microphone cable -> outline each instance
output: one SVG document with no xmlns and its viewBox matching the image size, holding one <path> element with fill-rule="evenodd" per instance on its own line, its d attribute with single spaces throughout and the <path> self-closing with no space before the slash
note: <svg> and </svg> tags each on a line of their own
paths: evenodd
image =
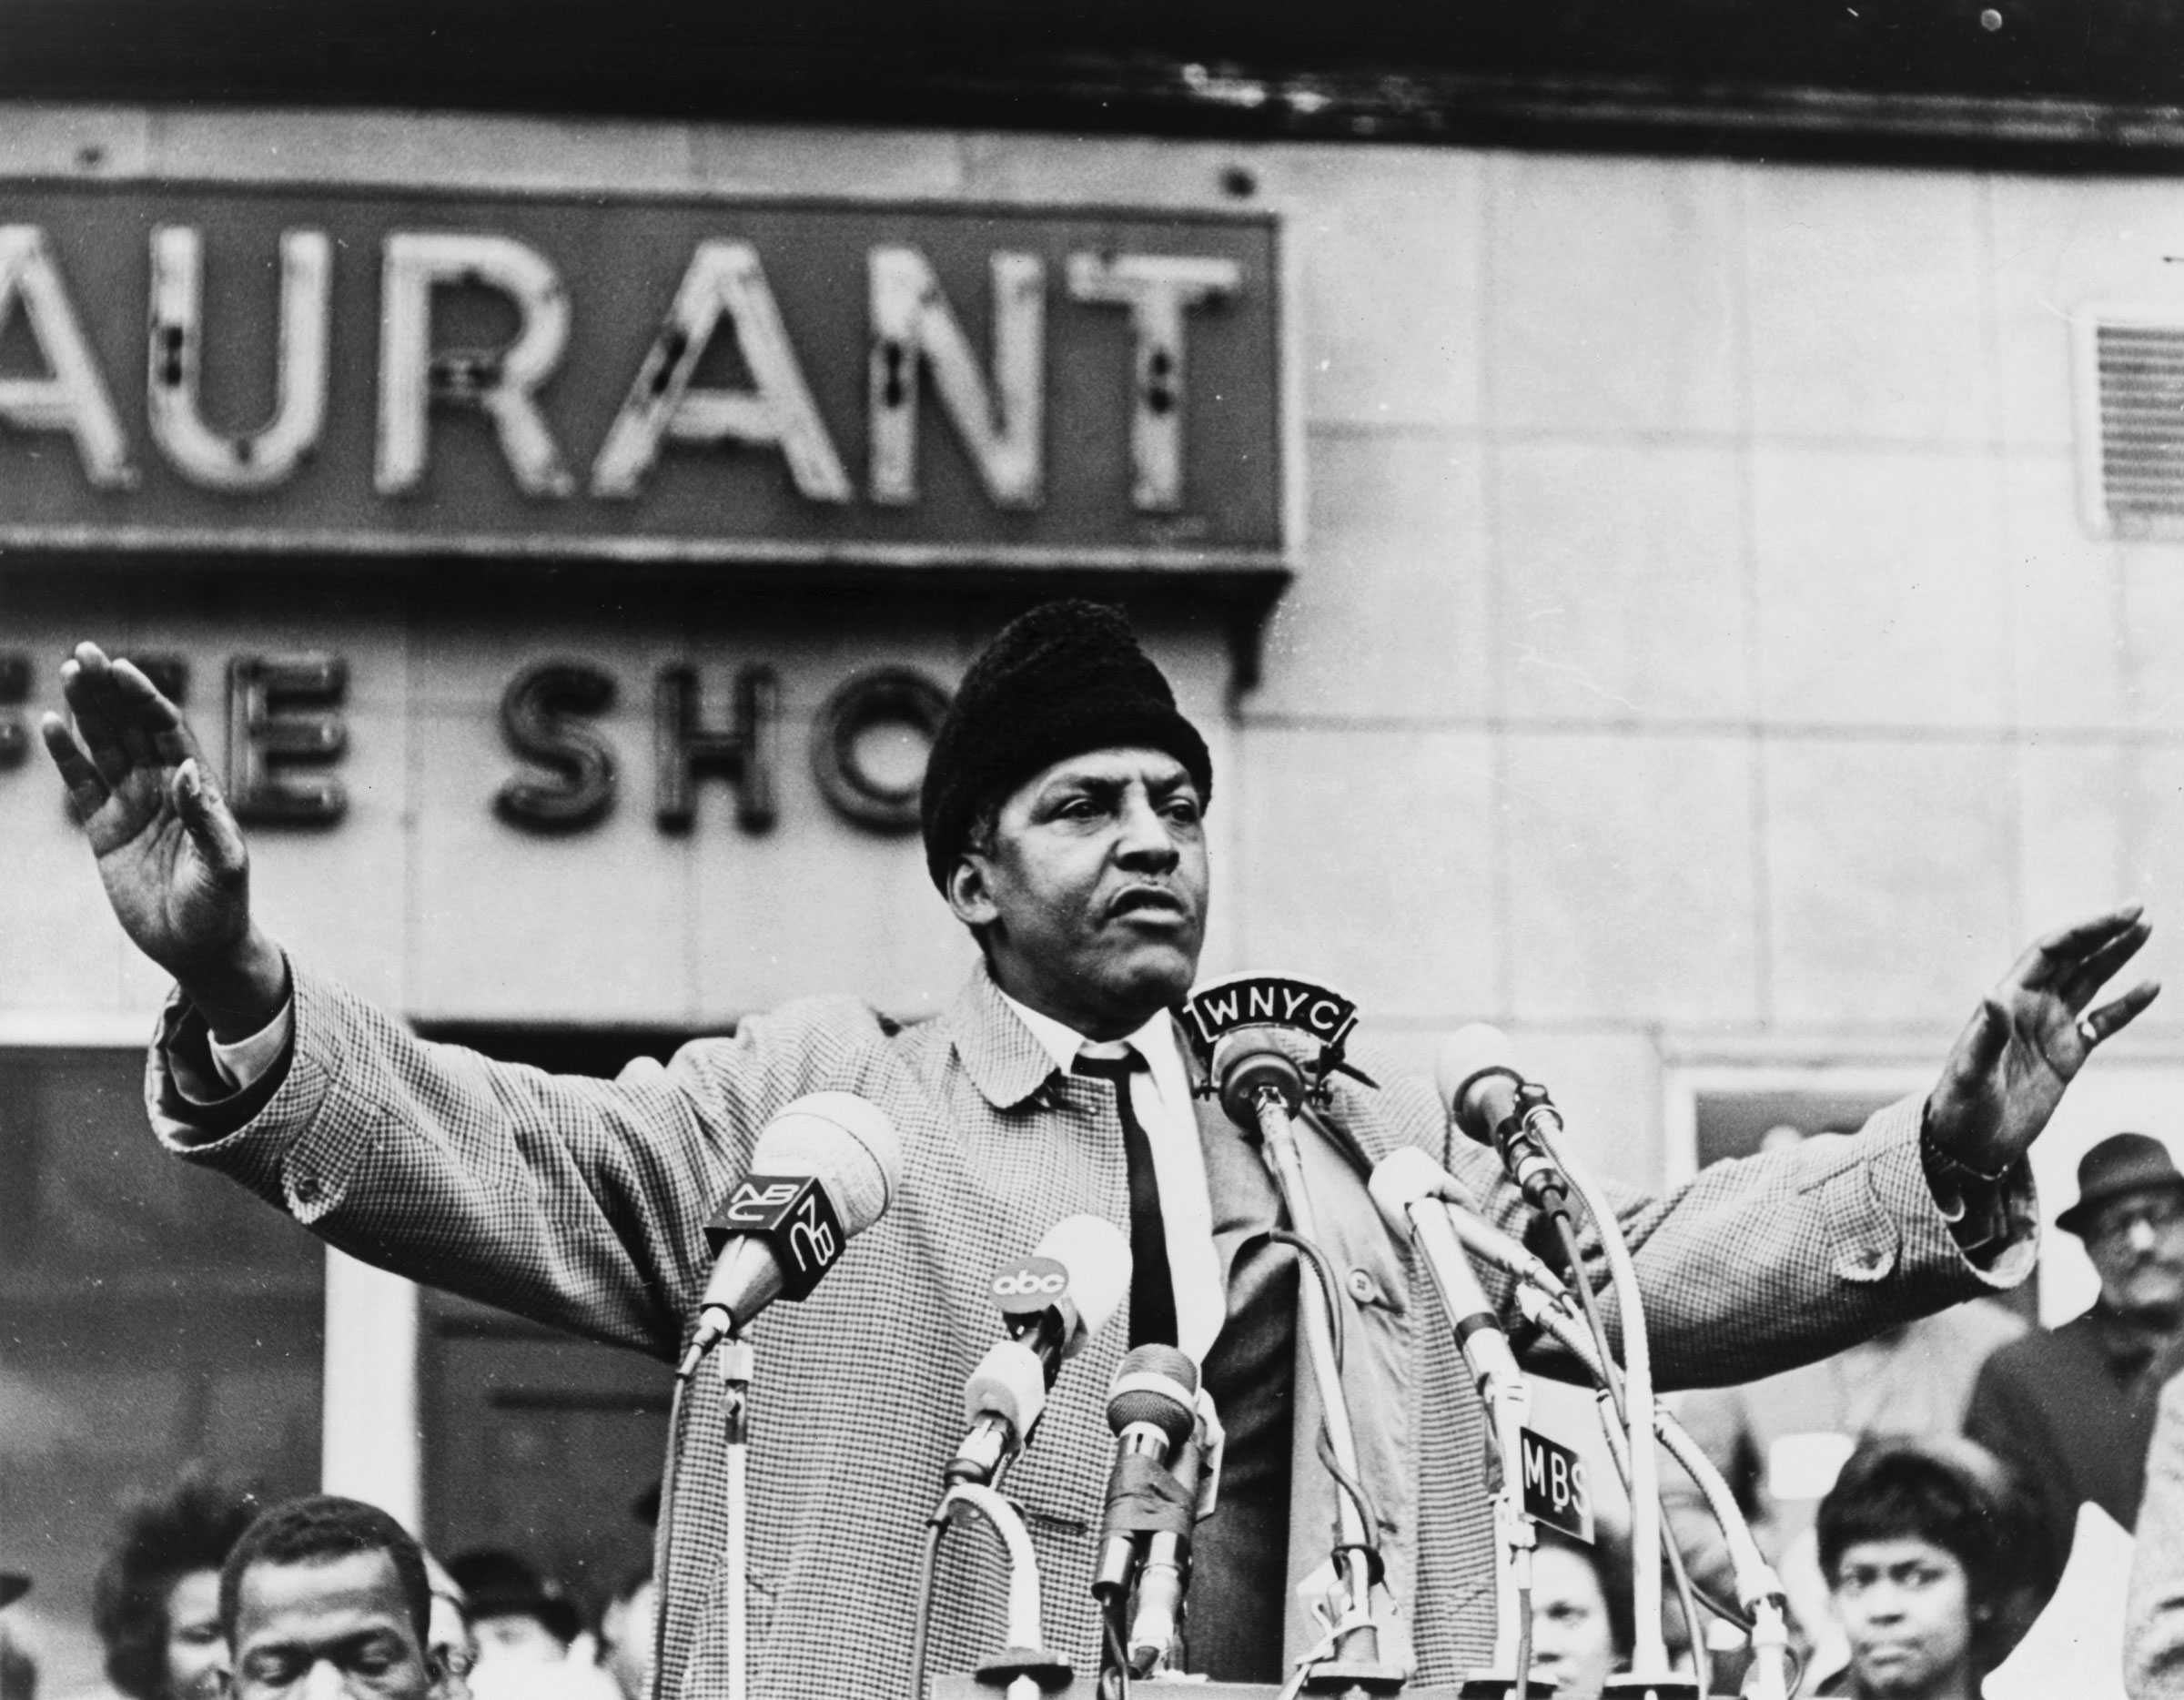
<svg viewBox="0 0 2184 1700">
<path fill-rule="evenodd" d="M 1660 1526 L 1661 1543 L 1691 1643 L 1692 1655 L 1702 1695 L 1711 1692 L 1712 1662 L 1700 1614 L 1700 1604 L 1750 1636 L 1754 1627 L 1753 1620 L 1740 1609 L 1725 1603 L 1692 1579 L 1679 1546 L 1664 1519 Z M 1617 1421 L 1628 1431 L 1629 1418 L 1621 1370 L 1612 1351 L 1567 1209 L 1549 1213 L 1572 1276 L 1567 1285 L 1574 1290 L 1601 1361 L 1603 1384 L 1611 1396 Z M 1604 1235 L 1610 1229 L 1595 1220 L 1595 1229 Z M 1529 1610 L 1522 1628 L 1529 1634 Z M 1633 1564 L 1641 1562 L 1633 1553 Z"/>
<path fill-rule="evenodd" d="M 1326 1310 L 1330 1318 L 1332 1355 L 1339 1372 L 1344 1361 L 1347 1339 L 1339 1272 L 1325 1250 L 1289 1229 L 1278 1228 L 1267 1231 L 1269 1240 L 1290 1247 L 1310 1266 L 1326 1299 Z M 1375 1505 L 1362 1482 L 1355 1479 L 1339 1464 L 1330 1438 L 1323 1423 L 1316 1441 L 1316 1453 L 1330 1477 L 1356 1508 L 1366 1534 L 1365 1548 L 1370 1563 L 1376 1572 L 1381 1567 L 1376 1539 L 1380 1524 Z"/>
<path fill-rule="evenodd" d="M 687 1415 L 685 1393 L 690 1378 L 677 1377 L 672 1396 L 668 1442 L 662 1476 L 658 1529 L 652 1677 L 647 1691 L 654 1695 L 663 1693 L 664 1658 L 671 1594 L 669 1583 L 673 1559 L 673 1522 L 678 1495 L 679 1462 Z"/>
<path fill-rule="evenodd" d="M 1119 1619 L 1127 1599 L 1119 1597 L 1101 1604 L 1103 1640 L 1108 1670 L 1103 1672 L 1099 1685 L 1100 1700 L 1127 1700 L 1131 1690 L 1132 1674 Z M 1114 1680 L 1111 1690 L 1107 1680 L 1110 1675 Z"/>
<path fill-rule="evenodd" d="M 1514 1663 L 1515 1677 L 1512 1700 L 1528 1700 L 1533 1649 L 1534 1613 L 1532 1589 L 1528 1587 L 1517 1591 L 1517 1608 L 1518 1624 Z"/>
<path fill-rule="evenodd" d="M 937 1555 L 950 1522 L 944 1508 L 935 1510 L 927 1520 L 927 1537 L 923 1547 L 916 1576 L 917 1604 L 912 1637 L 909 1700 L 925 1700 L 925 1680 L 933 1609 Z"/>
</svg>

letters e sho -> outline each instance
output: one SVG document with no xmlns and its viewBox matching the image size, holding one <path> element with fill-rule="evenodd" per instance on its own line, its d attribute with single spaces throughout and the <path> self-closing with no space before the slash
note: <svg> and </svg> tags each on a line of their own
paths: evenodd
<svg viewBox="0 0 2184 1700">
<path fill-rule="evenodd" d="M 331 825 L 344 817 L 348 796 L 335 768 L 349 744 L 344 715 L 351 672 L 345 657 L 325 652 L 235 655 L 227 668 L 225 774 L 238 816 L 249 825 Z M 603 821 L 617 803 L 622 784 L 620 754 L 595 719 L 613 707 L 619 692 L 615 675 L 589 662 L 558 659 L 526 665 L 503 688 L 499 713 L 506 745 L 524 766 L 491 794 L 495 813 L 514 826 L 545 835 L 577 832 Z M 745 664 L 728 675 L 725 709 L 708 710 L 705 674 L 690 663 L 660 667 L 652 683 L 654 817 L 663 832 L 687 833 L 695 822 L 695 786 L 708 777 L 733 787 L 737 825 L 753 833 L 769 829 L 776 818 L 782 738 L 778 675 L 769 665 Z M 889 663 L 855 672 L 828 693 L 814 719 L 806 753 L 814 784 L 834 814 L 860 829 L 894 835 L 915 831 L 921 771 L 881 772 L 869 757 L 868 735 L 896 728 L 929 743 L 949 703 L 947 689 L 917 669 Z M 30 745 L 25 714 L 35 669 L 30 654 L 0 652 L 0 774 L 23 765 Z M 149 653 L 131 657 L 172 700 L 187 703 L 191 670 L 178 655 Z"/>
</svg>

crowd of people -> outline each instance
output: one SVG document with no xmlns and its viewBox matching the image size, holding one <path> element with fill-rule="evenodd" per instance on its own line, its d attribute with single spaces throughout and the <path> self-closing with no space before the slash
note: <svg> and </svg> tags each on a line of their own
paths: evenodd
<svg viewBox="0 0 2184 1700">
<path fill-rule="evenodd" d="M 2110 1646 L 2129 1628 L 2131 1695 L 2184 1696 L 2184 1178 L 2160 1140 L 2127 1131 L 2097 1143 L 2079 1164 L 2078 1195 L 2058 1223 L 2082 1240 L 2101 1285 L 2088 1311 L 2053 1330 L 2035 1329 L 2002 1302 L 1978 1299 L 1884 1331 L 1835 1356 L 1759 1381 L 1684 1393 L 1672 1401 L 1680 1420 L 1724 1474 L 1786 1588 L 1804 1694 L 1869 1700 L 1973 1700 L 2048 1606 L 2088 1514 L 2132 1530 L 2156 1476 L 2130 1614 L 2087 1636 Z M 1534 1569 L 1534 1668 L 1555 1681 L 1557 1700 L 1594 1700 L 1631 1654 L 1630 1551 L 1621 1528 L 1606 1523 L 1591 1545 L 1542 1528 Z M 1663 1483 L 1665 1514 L 1694 1577 L 1716 1598 L 1734 1598 L 1727 1546 L 1695 1481 L 1671 1462 Z M 1715 1693 L 1735 1692 L 1737 1634 L 1716 1619 Z M 2088 1693 L 2115 1692 L 2125 1673 L 2088 1674 Z M 1766 1136 L 1771 1149 L 1805 1138 L 1786 1127 Z"/>
<path fill-rule="evenodd" d="M 330 1671 L 327 1691 L 410 1700 L 642 1700 L 651 1666 L 653 1583 L 649 1565 L 626 1575 L 594 1619 L 531 1564 L 507 1550 L 469 1551 L 443 1564 L 382 1511 L 354 1500 L 318 1495 L 266 1507 L 250 1493 L 195 1471 L 127 1512 L 96 1584 L 95 1616 L 112 1700 L 256 1700 L 322 1692 L 304 1685 L 315 1669 Z M 1817 1510 L 1819 1555 L 1851 1651 L 1850 1664 L 1807 1691 L 1893 1700 L 1955 1700 L 1977 1694 L 1977 1676 L 2006 1653 L 2038 1605 L 2010 1539 L 1997 1534 L 2016 1503 L 2003 1466 L 1968 1441 L 1902 1436 L 1862 1445 Z M 1542 1530 L 1535 1568 L 1534 1672 L 1562 1700 L 1599 1700 L 1607 1680 L 1629 1660 L 1633 1643 L 1627 1544 L 1609 1527 L 1591 1544 Z M 8 1638 L 0 1616 L 0 1700 L 38 1700 L 36 1664 Z M 28 1579 L 0 1577 L 0 1606 L 22 1595 Z"/>
<path fill-rule="evenodd" d="M 1886 1332 L 1834 1358 L 1756 1382 L 1681 1396 L 1680 1416 L 1726 1476 L 1788 1588 L 1807 1693 L 1875 1700 L 1975 1700 L 1983 1679 L 2016 1647 L 2055 1589 L 2087 1505 L 2128 1529 L 2138 1519 L 2165 1382 L 2171 1499 L 2150 1545 L 2166 1551 L 2184 1533 L 2184 1177 L 2159 1140 L 2124 1132 L 2090 1149 L 2060 1225 L 2083 1240 L 2101 1283 L 2093 1309 L 2053 1331 L 2028 1328 L 2012 1310 L 1981 1299 Z M 296 1673 L 318 1657 L 360 1679 L 356 1692 L 462 1700 L 643 1700 L 652 1654 L 655 1586 L 649 1563 L 628 1574 L 592 1613 L 519 1553 L 481 1548 L 440 1561 L 374 1507 L 322 1496 L 266 1508 L 252 1493 L 195 1469 L 125 1513 L 95 1586 L 94 1617 L 113 1695 L 130 1700 L 247 1700 L 297 1692 Z M 1562 1700 L 1597 1700 L 1633 1644 L 1626 1533 L 1609 1519 L 1591 1544 L 1542 1529 L 1534 1570 L 1534 1668 Z M 1732 1597 L 1724 1546 L 1689 1478 L 1672 1470 L 1664 1491 L 1669 1521 L 1701 1585 Z M 36 1700 L 36 1665 L 0 1620 L 0 1700 Z M 2162 1610 L 2184 1611 L 2184 1585 L 2169 1600 L 2149 1562 L 2138 1638 L 2159 1635 Z M 5 1578 L 0 1605 L 20 1596 L 27 1580 Z M 1723 1681 L 1734 1681 L 1734 1652 L 1722 1646 Z"/>
<path fill-rule="evenodd" d="M 652 1666 L 654 1586 L 649 1563 L 623 1576 L 594 1614 L 521 1554 L 494 1547 L 461 1552 L 442 1563 L 382 1510 L 356 1500 L 319 1494 L 268 1505 L 254 1491 L 196 1467 L 126 1509 L 94 1584 L 93 1614 L 107 1685 L 96 1700 L 257 1700 L 324 1693 L 306 1681 L 320 1666 L 335 1672 L 331 1692 L 429 1700 L 643 1700 Z M 0 1613 L 0 1700 L 40 1700 L 37 1664 L 30 1650 L 10 1638 Z M 0 1573 L 0 1608 L 30 1591 L 30 1577 Z M 45 1700 L 95 1700 L 91 1695 L 45 1696 Z"/>
<path fill-rule="evenodd" d="M 2082 1241 L 2100 1285 L 2090 1310 L 2053 1330 L 2035 1329 L 1997 1301 L 1978 1299 L 1884 1331 L 1840 1354 L 1757 1382 L 1681 1395 L 1677 1413 L 1732 1486 L 1765 1553 L 1783 1575 L 1815 1691 L 1922 1700 L 1978 1695 L 1980 1679 L 2012 1651 L 2054 1592 L 2088 1517 L 2130 1530 L 2138 1520 L 2162 1389 L 2184 1366 L 2184 1177 L 2160 1140 L 2125 1131 L 2093 1145 L 2078 1165 L 2077 1195 L 2057 1223 Z M 1702 1583 L 1730 1594 L 1727 1553 L 1694 1482 L 1673 1470 L 1663 1486 L 1668 1518 Z M 1903 1558 L 1900 1576 L 1844 1556 L 1879 1521 L 1926 1550 Z"/>
</svg>

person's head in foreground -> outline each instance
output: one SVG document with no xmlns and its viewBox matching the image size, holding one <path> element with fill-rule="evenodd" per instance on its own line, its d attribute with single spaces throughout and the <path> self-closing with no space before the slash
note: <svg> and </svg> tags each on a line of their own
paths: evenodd
<svg viewBox="0 0 2184 1700">
<path fill-rule="evenodd" d="M 38 1674 L 37 1663 L 27 1649 L 14 1640 L 5 1617 L 0 1617 L 0 1700 L 35 1700 Z M 0 1571 L 0 1610 L 9 1606 L 29 1591 L 32 1580 L 26 1575 L 16 1572 Z"/>
<path fill-rule="evenodd" d="M 228 1553 L 261 1509 L 253 1494 L 192 1469 L 164 1492 L 136 1503 L 125 1513 L 116 1543 L 104 1561 L 94 1585 L 93 1622 L 104 1649 L 106 1673 L 114 1688 L 131 1700 L 211 1700 L 224 1691 L 228 1649 L 218 1622 L 218 1575 Z"/>
<path fill-rule="evenodd" d="M 2089 1149 L 2078 1164 L 2078 1199 L 2056 1219 L 2059 1227 L 2080 1237 L 2099 1278 L 2102 1307 L 2116 1316 L 2167 1330 L 2184 1322 L 2184 1179 L 2162 1142 L 2144 1133 L 2123 1132 L 2107 1138 Z"/>
<path fill-rule="evenodd" d="M 233 1648 L 235 1700 L 437 1700 L 442 1692 L 440 1672 L 427 1651 L 432 1603 L 425 1560 L 418 1543 L 389 1513 L 361 1502 L 332 1496 L 312 1496 L 278 1504 L 252 1524 L 229 1555 L 219 1582 L 220 1617 Z"/>
<path fill-rule="evenodd" d="M 1867 1440 L 1853 1455 L 1817 1509 L 1815 1529 L 1821 1565 L 1847 1640 L 1851 1662 L 1838 1691 L 1863 1700 L 1972 1700 L 1986 1675 L 2007 1656 L 2036 1615 L 2042 1591 L 2031 1574 L 2031 1509 L 2007 1467 L 1986 1450 L 1957 1436 L 1893 1436 Z"/>
<path fill-rule="evenodd" d="M 1096 1040 L 1125 1037 L 1190 989 L 1204 936 L 1208 880 L 1203 815 L 1211 793 L 1211 761 L 1201 735 L 1178 710 L 1170 686 L 1115 610 L 1087 602 L 1045 603 L 1008 624 L 970 667 L 932 744 L 920 802 L 927 871 L 957 917 L 975 934 L 996 983 L 1007 994 Z"/>
<path fill-rule="evenodd" d="M 1588 1545 L 1543 1525 L 1536 1530 L 1532 1597 L 1532 1669 L 1537 1678 L 1555 1682 L 1554 1700 L 1598 1700 L 1608 1676 L 1627 1665 L 1633 1642 L 1629 1566 L 1625 1546 L 1604 1528 L 1597 1531 L 1595 1543 Z"/>
<path fill-rule="evenodd" d="M 447 1568 L 467 1595 L 481 1668 L 510 1660 L 531 1663 L 559 1663 L 567 1657 L 570 1645 L 582 1625 L 576 1604 L 525 1558 L 500 1549 L 478 1549 L 454 1556 Z"/>
<path fill-rule="evenodd" d="M 441 1676 L 441 1689 L 446 1700 L 470 1700 L 469 1678 L 479 1656 L 479 1646 L 467 1594 L 446 1568 L 428 1548 L 423 1553 L 430 1592 L 430 1608 L 428 1624 L 427 1652 Z"/>
<path fill-rule="evenodd" d="M 642 1700 L 650 1680 L 658 1594 L 649 1563 L 627 1574 L 601 1616 L 598 1661 L 615 1683 L 624 1700 Z"/>
</svg>

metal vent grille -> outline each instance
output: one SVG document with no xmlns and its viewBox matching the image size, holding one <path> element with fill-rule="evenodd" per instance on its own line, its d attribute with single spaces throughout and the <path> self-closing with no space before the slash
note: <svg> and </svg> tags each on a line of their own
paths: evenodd
<svg viewBox="0 0 2184 1700">
<path fill-rule="evenodd" d="M 2108 310 L 2081 319 L 2081 448 L 2088 496 L 2088 521 L 2098 534 L 2125 538 L 2184 537 L 2184 310 L 2129 313 Z"/>
</svg>

